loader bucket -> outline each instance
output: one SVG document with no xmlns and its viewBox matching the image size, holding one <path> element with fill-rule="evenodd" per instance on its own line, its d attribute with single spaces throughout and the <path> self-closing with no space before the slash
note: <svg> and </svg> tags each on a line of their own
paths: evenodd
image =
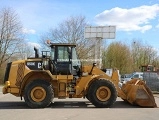
<svg viewBox="0 0 159 120">
<path fill-rule="evenodd" d="M 149 88 L 147 86 L 143 80 L 137 79 L 132 79 L 132 80 L 127 82 L 127 83 L 122 86 L 121 90 L 125 93 L 126 97 L 125 99 L 124 97 L 124 101 L 130 102 L 129 103 L 134 105 L 138 105 L 142 107 L 157 107 L 153 94 Z"/>
</svg>

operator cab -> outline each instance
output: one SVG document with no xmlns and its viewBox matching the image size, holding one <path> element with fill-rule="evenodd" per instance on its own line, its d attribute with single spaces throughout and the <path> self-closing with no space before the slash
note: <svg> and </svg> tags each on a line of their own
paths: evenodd
<svg viewBox="0 0 159 120">
<path fill-rule="evenodd" d="M 50 55 L 50 70 L 52 73 L 53 74 L 70 75 L 70 74 L 74 75 L 78 75 L 80 74 L 80 70 L 81 64 L 78 58 L 77 59 L 76 49 L 76 45 L 74 44 L 55 43 L 50 43 L 51 50 Z"/>
</svg>

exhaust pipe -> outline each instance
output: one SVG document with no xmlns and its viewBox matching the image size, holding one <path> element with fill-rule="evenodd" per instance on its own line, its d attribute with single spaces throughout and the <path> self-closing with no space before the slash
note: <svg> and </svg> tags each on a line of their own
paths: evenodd
<svg viewBox="0 0 159 120">
<path fill-rule="evenodd" d="M 39 53 L 38 49 L 34 46 L 35 56 L 35 58 L 39 58 Z"/>
</svg>

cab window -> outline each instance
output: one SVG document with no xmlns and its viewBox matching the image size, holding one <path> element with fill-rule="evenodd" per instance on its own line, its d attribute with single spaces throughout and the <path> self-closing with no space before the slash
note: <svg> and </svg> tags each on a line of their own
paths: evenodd
<svg viewBox="0 0 159 120">
<path fill-rule="evenodd" d="M 67 50 L 67 47 L 63 46 L 59 46 L 58 49 L 58 57 L 57 58 L 62 61 L 68 61 L 69 57 L 69 54 Z"/>
</svg>

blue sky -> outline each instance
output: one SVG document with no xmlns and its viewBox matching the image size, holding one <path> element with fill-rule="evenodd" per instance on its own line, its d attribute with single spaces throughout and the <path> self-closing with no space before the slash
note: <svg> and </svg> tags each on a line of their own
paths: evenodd
<svg viewBox="0 0 159 120">
<path fill-rule="evenodd" d="M 146 43 L 152 46 L 159 51 L 159 0 L 110 0 L 54 0 L 0 0 L 0 9 L 6 7 L 10 7 L 14 9 L 19 16 L 21 21 L 23 25 L 23 31 L 27 34 L 26 38 L 28 42 L 37 44 L 38 39 L 40 39 L 41 34 L 48 32 L 49 29 L 54 27 L 70 16 L 77 16 L 81 15 L 85 16 L 89 24 L 93 26 L 97 26 L 116 25 L 117 29 L 116 34 L 116 38 L 113 40 L 107 40 L 108 42 L 115 41 L 121 41 L 128 44 L 134 39 L 138 39 L 145 43 Z"/>
</svg>

